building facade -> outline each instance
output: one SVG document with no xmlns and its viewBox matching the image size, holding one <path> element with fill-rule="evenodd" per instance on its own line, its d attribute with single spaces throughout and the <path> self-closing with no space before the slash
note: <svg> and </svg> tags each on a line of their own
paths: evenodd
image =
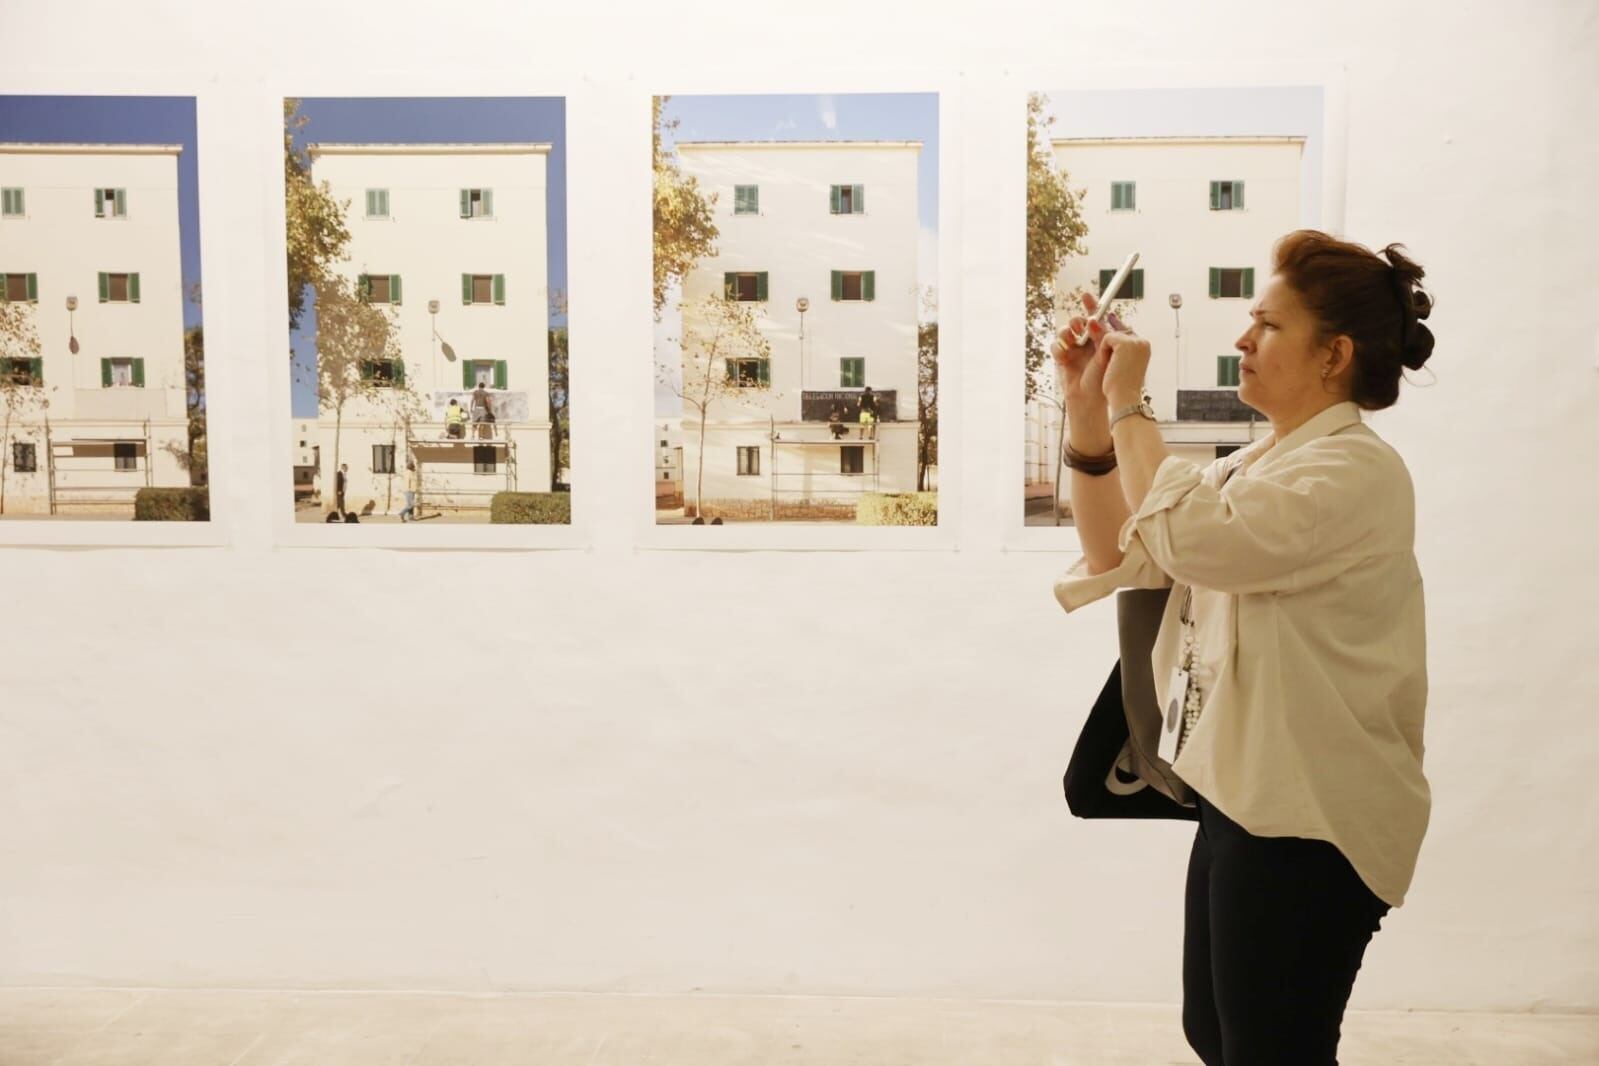
<svg viewBox="0 0 1599 1066">
<path fill-rule="evenodd" d="M 0 465 L 0 513 L 10 515 L 120 514 L 131 518 L 134 496 L 141 487 L 189 487 L 188 420 L 177 164 L 181 145 L 0 144 L 0 298 L 32 326 L 38 350 L 0 336 Z"/>
<path fill-rule="evenodd" d="M 732 383 L 704 411 L 704 499 L 732 504 L 855 503 L 864 491 L 909 492 L 916 489 L 919 280 L 917 276 L 919 142 L 678 142 L 679 165 L 708 193 L 716 194 L 717 255 L 701 260 L 683 280 L 681 319 L 683 389 L 691 394 L 706 372 Z M 748 304 L 769 347 L 769 359 L 707 359 L 715 329 L 702 311 L 703 301 L 721 294 Z M 701 474 L 701 410 L 685 398 L 682 423 L 682 483 L 691 511 Z M 867 386 L 876 394 L 880 419 L 874 433 L 861 431 L 860 400 Z M 835 413 L 844 432 L 833 430 Z"/>
<path fill-rule="evenodd" d="M 1240 354 L 1233 344 L 1249 325 L 1249 309 L 1270 275 L 1273 242 L 1299 226 L 1303 137 L 1218 137 L 1202 138 L 1059 139 L 1052 142 L 1055 161 L 1074 187 L 1086 190 L 1081 203 L 1089 254 L 1070 259 L 1058 277 L 1059 292 L 1087 289 L 1099 294 L 1129 253 L 1140 253 L 1138 265 L 1116 298 L 1128 301 L 1130 325 L 1152 341 L 1154 352 L 1146 384 L 1168 445 L 1177 453 L 1203 464 L 1269 431 L 1260 416 L 1237 399 Z M 1045 401 L 1028 419 L 1038 422 L 1039 445 L 1030 449 L 1029 472 L 1057 457 L 1043 445 L 1058 431 L 1058 413 Z M 1071 312 L 1058 311 L 1058 326 L 1064 326 Z"/>
<path fill-rule="evenodd" d="M 549 144 L 428 145 L 322 144 L 309 147 L 314 180 L 328 182 L 336 200 L 347 203 L 348 259 L 339 266 L 359 298 L 386 311 L 397 339 L 398 358 L 353 368 L 362 385 L 336 416 L 324 395 L 319 422 L 322 499 L 331 506 L 338 468 L 347 467 L 344 509 L 361 513 L 394 514 L 404 506 L 406 463 L 415 463 L 420 474 L 424 509 L 482 510 L 498 491 L 551 491 L 546 187 Z M 481 385 L 490 417 L 451 433 L 448 412 L 452 400 L 470 416 Z M 319 372 L 325 376 L 329 361 L 319 350 Z"/>
<path fill-rule="evenodd" d="M 320 490 L 320 427 L 316 420 L 295 419 L 291 425 L 291 451 L 295 500 L 311 497 Z"/>
</svg>

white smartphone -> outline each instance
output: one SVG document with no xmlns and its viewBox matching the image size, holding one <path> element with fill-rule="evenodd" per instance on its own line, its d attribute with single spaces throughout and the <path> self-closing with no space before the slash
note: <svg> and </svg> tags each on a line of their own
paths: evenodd
<svg viewBox="0 0 1599 1066">
<path fill-rule="evenodd" d="M 1139 257 L 1139 252 L 1134 252 L 1127 258 L 1103 291 L 1106 295 L 1101 298 L 1096 309 L 1086 322 L 1082 333 L 1073 335 L 1075 343 L 1080 346 L 1087 343 L 1090 338 L 1090 326 L 1096 322 L 1102 322 L 1109 312 L 1110 304 L 1110 296 L 1118 292 L 1120 287 L 1128 276 Z"/>
</svg>

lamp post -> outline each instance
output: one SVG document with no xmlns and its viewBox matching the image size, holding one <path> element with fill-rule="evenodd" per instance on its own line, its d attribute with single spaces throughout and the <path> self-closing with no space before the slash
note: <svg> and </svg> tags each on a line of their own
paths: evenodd
<svg viewBox="0 0 1599 1066">
<path fill-rule="evenodd" d="M 1174 414 L 1173 421 L 1177 421 L 1177 398 L 1181 390 L 1181 359 L 1180 336 L 1180 310 L 1183 301 L 1180 293 L 1171 293 L 1168 298 L 1168 302 L 1174 313 Z"/>
<path fill-rule="evenodd" d="M 803 403 L 803 393 L 805 389 L 805 366 L 806 362 L 804 344 L 804 316 L 810 305 L 808 298 L 802 295 L 796 299 L 796 309 L 799 315 L 799 335 L 801 382 L 802 405 Z"/>
<path fill-rule="evenodd" d="M 75 336 L 74 313 L 78 304 L 77 296 L 69 294 L 64 302 L 69 313 L 69 352 L 75 355 L 79 352 L 80 346 Z"/>
</svg>

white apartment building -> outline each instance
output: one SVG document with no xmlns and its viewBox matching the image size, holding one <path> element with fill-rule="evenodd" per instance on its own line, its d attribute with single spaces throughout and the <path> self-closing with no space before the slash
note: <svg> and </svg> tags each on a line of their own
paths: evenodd
<svg viewBox="0 0 1599 1066">
<path fill-rule="evenodd" d="M 0 300 L 25 306 L 40 345 L 30 352 L 0 337 L 0 421 L 3 466 L 0 505 L 6 515 L 124 514 L 131 518 L 134 496 L 141 487 L 189 487 L 183 305 L 177 161 L 182 149 L 176 145 L 32 144 L 6 143 L 0 151 Z"/>
<path fill-rule="evenodd" d="M 291 425 L 291 451 L 295 499 L 308 497 L 320 488 L 320 427 L 316 420 L 295 419 Z"/>
<path fill-rule="evenodd" d="M 1139 252 L 1140 260 L 1118 298 L 1132 300 L 1131 326 L 1153 343 L 1153 356 L 1146 384 L 1168 445 L 1177 453 L 1203 464 L 1270 431 L 1268 424 L 1237 399 L 1240 354 L 1233 344 L 1248 326 L 1250 306 L 1271 272 L 1271 250 L 1276 239 L 1299 227 L 1302 137 L 1175 137 L 1171 138 L 1059 139 L 1052 142 L 1056 165 L 1067 174 L 1072 187 L 1086 189 L 1082 204 L 1089 254 L 1069 260 L 1059 278 L 1060 292 L 1087 287 L 1098 294 L 1129 253 Z M 1030 405 L 1029 426 L 1036 422 L 1036 442 L 1029 447 L 1029 472 L 1052 462 L 1059 414 L 1047 401 Z"/>
<path fill-rule="evenodd" d="M 346 511 L 396 514 L 404 505 L 406 461 L 417 463 L 424 507 L 485 510 L 496 491 L 551 491 L 546 188 L 549 144 L 321 144 L 308 147 L 315 182 L 328 181 L 337 200 L 347 203 L 348 259 L 339 265 L 364 300 L 387 308 L 398 332 L 399 360 L 361 369 L 370 388 L 347 405 L 338 423 L 324 404 L 320 418 L 322 500 L 332 506 L 338 466 L 347 465 Z M 478 385 L 487 390 L 494 421 L 468 427 L 459 438 L 446 432 L 446 412 L 452 399 L 469 411 Z"/>
<path fill-rule="evenodd" d="M 683 446 L 681 418 L 656 418 L 655 423 L 656 457 L 655 492 L 657 500 L 678 498 L 682 492 Z"/>
<path fill-rule="evenodd" d="M 916 490 L 918 280 L 917 167 L 921 143 L 906 142 L 678 142 L 679 165 L 716 200 L 717 254 L 699 262 L 683 281 L 684 387 L 692 388 L 693 368 L 706 362 L 691 339 L 704 326 L 695 303 L 722 292 L 751 303 L 770 348 L 770 359 L 712 366 L 709 372 L 751 385 L 712 403 L 705 418 L 704 493 L 706 500 L 793 503 L 812 501 L 856 502 L 863 491 L 908 492 Z M 685 400 L 682 427 L 682 480 L 691 510 L 699 474 L 700 411 Z M 878 397 L 880 422 L 873 440 L 859 430 L 859 398 L 868 385 Z M 829 428 L 835 407 L 843 413 L 848 433 L 840 440 Z"/>
</svg>

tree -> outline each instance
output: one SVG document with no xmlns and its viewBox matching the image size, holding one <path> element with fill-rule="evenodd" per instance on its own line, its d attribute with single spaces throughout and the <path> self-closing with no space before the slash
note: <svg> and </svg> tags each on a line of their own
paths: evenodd
<svg viewBox="0 0 1599 1066">
<path fill-rule="evenodd" d="M 285 170 L 288 309 L 290 330 L 297 328 L 305 309 L 306 293 L 327 278 L 330 265 L 345 258 L 349 236 L 344 217 L 350 203 L 336 201 L 327 182 L 317 184 L 312 181 L 310 160 L 293 146 L 293 133 L 308 124 L 309 118 L 298 113 L 299 101 L 287 98 L 284 102 L 284 166 Z"/>
<path fill-rule="evenodd" d="M 320 409 L 335 416 L 335 432 L 332 469 L 336 472 L 341 464 L 342 421 L 348 404 L 358 398 L 375 399 L 391 407 L 396 401 L 387 379 L 375 374 L 375 363 L 400 360 L 399 341 L 392 310 L 388 313 L 356 297 L 349 280 L 332 273 L 316 284 L 318 402 Z M 391 411 L 398 419 L 404 412 Z"/>
<path fill-rule="evenodd" d="M 711 208 L 717 201 L 716 194 L 703 194 L 695 178 L 682 173 L 673 154 L 663 145 L 663 134 L 678 127 L 679 119 L 665 119 L 664 107 L 669 97 L 658 96 L 653 99 L 653 296 L 655 317 L 659 322 L 671 283 L 681 281 L 699 259 L 715 254 L 715 242 L 719 232 L 712 218 Z"/>
<path fill-rule="evenodd" d="M 703 517 L 703 479 L 706 430 L 710 408 L 720 399 L 745 397 L 752 390 L 769 391 L 769 370 L 739 367 L 738 360 L 758 360 L 769 368 L 770 346 L 749 306 L 719 292 L 685 308 L 683 336 L 681 340 L 682 360 L 681 381 L 675 380 L 661 367 L 658 379 L 697 412 L 699 427 L 699 454 L 694 509 L 697 516 Z"/>
<path fill-rule="evenodd" d="M 205 382 L 203 325 L 195 325 L 186 329 L 184 335 L 184 364 L 186 407 L 188 413 L 187 448 L 180 461 L 189 474 L 192 486 L 205 486 L 208 482 L 207 413 L 205 403 Z"/>
<path fill-rule="evenodd" d="M 918 465 L 917 486 L 919 491 L 927 491 L 930 468 L 938 464 L 938 326 L 936 321 L 921 323 L 918 327 Z"/>
<path fill-rule="evenodd" d="M 0 406 L 4 407 L 3 428 L 0 435 L 0 513 L 4 514 L 7 467 L 14 464 L 13 425 L 28 414 L 48 407 L 43 386 L 37 383 L 32 369 L 40 365 L 41 349 L 34 321 L 34 305 L 21 301 L 0 301 Z"/>
<path fill-rule="evenodd" d="M 565 326 L 548 330 L 548 353 L 551 430 L 550 440 L 551 490 L 561 483 L 560 472 L 569 465 L 569 372 L 568 330 Z"/>
<path fill-rule="evenodd" d="M 1027 189 L 1025 399 L 1033 398 L 1038 375 L 1047 368 L 1049 345 L 1055 332 L 1055 281 L 1066 258 L 1087 252 L 1083 242 L 1088 230 L 1080 215 L 1083 190 L 1072 191 L 1066 174 L 1055 169 L 1046 133 L 1054 118 L 1044 114 L 1044 96 L 1030 92 L 1027 107 Z"/>
</svg>

